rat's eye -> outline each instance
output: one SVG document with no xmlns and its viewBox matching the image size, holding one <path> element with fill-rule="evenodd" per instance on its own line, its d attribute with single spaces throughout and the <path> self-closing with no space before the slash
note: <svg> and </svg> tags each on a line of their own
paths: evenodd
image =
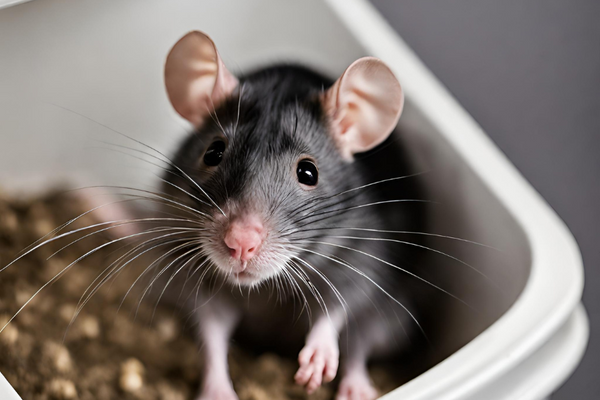
<svg viewBox="0 0 600 400">
<path fill-rule="evenodd" d="M 304 159 L 299 161 L 297 168 L 297 176 L 299 183 L 308 186 L 316 186 L 318 181 L 318 171 L 316 166 L 313 162 L 308 159 Z"/>
<path fill-rule="evenodd" d="M 210 145 L 205 153 L 204 158 L 204 163 L 208 166 L 216 166 L 221 162 L 225 148 L 226 147 L 224 142 L 220 140 L 217 140 Z"/>
</svg>

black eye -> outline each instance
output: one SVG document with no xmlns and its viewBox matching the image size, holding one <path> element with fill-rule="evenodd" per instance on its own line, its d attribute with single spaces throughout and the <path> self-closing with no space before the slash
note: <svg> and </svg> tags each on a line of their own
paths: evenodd
<svg viewBox="0 0 600 400">
<path fill-rule="evenodd" d="M 217 140 L 210 145 L 207 150 L 204 156 L 204 163 L 208 166 L 216 166 L 221 162 L 226 145 L 223 141 Z"/>
<path fill-rule="evenodd" d="M 304 185 L 311 186 L 316 186 L 318 181 L 318 171 L 316 165 L 311 161 L 307 159 L 302 159 L 304 160 L 299 161 L 297 168 L 297 177 L 299 182 Z"/>
</svg>

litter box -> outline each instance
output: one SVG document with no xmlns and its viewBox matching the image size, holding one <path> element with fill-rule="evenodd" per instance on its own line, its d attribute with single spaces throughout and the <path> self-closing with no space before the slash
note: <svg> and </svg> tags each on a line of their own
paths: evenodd
<svg viewBox="0 0 600 400">
<path fill-rule="evenodd" d="M 583 353 L 588 339 L 588 322 L 580 301 L 583 284 L 582 260 L 576 243 L 562 221 L 366 0 L 247 1 L 215 0 L 139 1 L 50 0 L 25 2 L 5 0 L 0 5 L 0 79 L 0 182 L 3 188 L 17 194 L 37 192 L 66 181 L 90 185 L 101 183 L 136 185 L 151 184 L 154 170 L 129 168 L 117 157 L 92 148 L 113 129 L 125 132 L 168 153 L 189 128 L 174 115 L 163 90 L 162 73 L 164 59 L 171 45 L 188 30 L 201 29 L 212 36 L 230 70 L 240 71 L 272 61 L 300 61 L 337 77 L 353 60 L 368 54 L 382 59 L 393 69 L 403 86 L 407 102 L 399 127 L 417 166 L 430 172 L 423 175 L 430 195 L 444 206 L 432 216 L 431 232 L 447 233 L 491 245 L 499 250 L 472 250 L 450 244 L 443 249 L 474 264 L 505 292 L 501 297 L 490 296 L 491 291 L 471 276 L 457 274 L 465 288 L 461 295 L 482 310 L 477 319 L 457 306 L 452 317 L 454 324 L 442 347 L 453 353 L 434 367 L 383 397 L 388 400 L 503 399 L 541 399 L 549 396 L 572 373 Z M 19 398 L 0 374 L 0 399 Z M 123 140 L 115 135 L 112 142 Z"/>
</svg>

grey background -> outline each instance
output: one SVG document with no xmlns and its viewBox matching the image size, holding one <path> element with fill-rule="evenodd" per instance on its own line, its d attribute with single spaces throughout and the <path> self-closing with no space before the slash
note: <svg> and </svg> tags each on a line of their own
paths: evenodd
<svg viewBox="0 0 600 400">
<path fill-rule="evenodd" d="M 597 243 L 600 217 L 600 0 L 532 0 L 526 1 L 469 0 L 435 1 L 409 0 L 371 0 L 374 4 L 433 72 L 446 86 L 569 226 L 580 246 L 586 270 L 586 283 L 583 300 L 591 321 L 591 335 L 588 349 L 577 371 L 552 398 L 557 399 L 598 399 L 600 395 L 600 270 L 600 247 Z"/>
</svg>

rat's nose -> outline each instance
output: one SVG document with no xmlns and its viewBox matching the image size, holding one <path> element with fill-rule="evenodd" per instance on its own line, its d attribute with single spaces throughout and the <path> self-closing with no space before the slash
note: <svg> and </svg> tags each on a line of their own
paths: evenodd
<svg viewBox="0 0 600 400">
<path fill-rule="evenodd" d="M 262 243 L 264 236 L 264 227 L 260 219 L 255 216 L 247 216 L 247 217 L 235 220 L 231 222 L 225 235 L 224 240 L 225 244 L 229 248 L 231 257 L 237 260 L 246 261 L 250 260 L 258 251 Z"/>
</svg>

